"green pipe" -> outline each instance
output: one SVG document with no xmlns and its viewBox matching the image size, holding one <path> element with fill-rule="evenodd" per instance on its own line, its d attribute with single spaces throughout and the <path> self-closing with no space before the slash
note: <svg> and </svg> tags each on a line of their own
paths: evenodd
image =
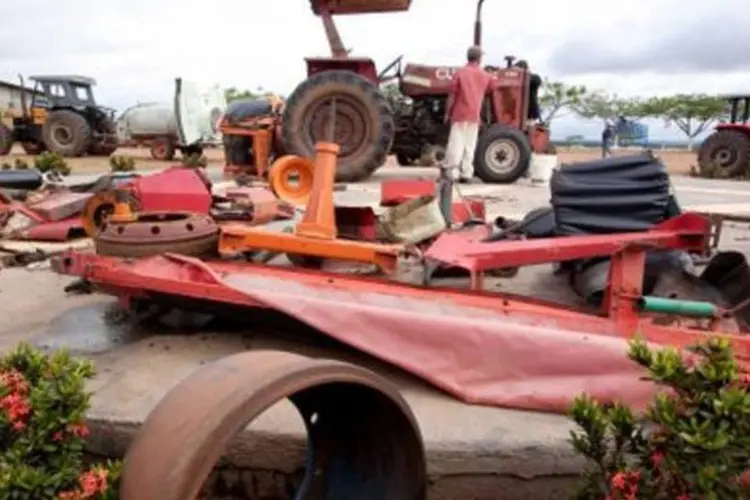
<svg viewBox="0 0 750 500">
<path fill-rule="evenodd" d="M 640 309 L 646 312 L 674 314 L 684 316 L 703 318 L 714 318 L 719 316 L 719 309 L 713 304 L 708 302 L 681 300 L 659 297 L 643 296 L 638 302 Z"/>
</svg>

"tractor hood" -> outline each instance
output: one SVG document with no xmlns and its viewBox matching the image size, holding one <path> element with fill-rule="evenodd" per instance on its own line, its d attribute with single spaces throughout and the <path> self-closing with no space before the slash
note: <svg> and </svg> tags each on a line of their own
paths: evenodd
<svg viewBox="0 0 750 500">
<path fill-rule="evenodd" d="M 177 78 L 175 83 L 174 110 L 177 127 L 177 131 L 181 144 L 188 145 L 203 143 L 221 142 L 221 135 L 217 126 L 218 121 L 226 108 L 227 104 L 224 92 L 220 87 L 216 86 L 202 93 L 194 83 Z"/>
</svg>

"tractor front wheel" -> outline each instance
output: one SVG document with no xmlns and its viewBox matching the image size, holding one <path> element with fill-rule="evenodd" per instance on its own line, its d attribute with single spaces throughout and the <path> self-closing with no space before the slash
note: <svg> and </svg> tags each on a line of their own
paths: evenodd
<svg viewBox="0 0 750 500">
<path fill-rule="evenodd" d="M 506 184 L 513 183 L 523 175 L 529 167 L 531 158 L 531 147 L 527 138 L 521 131 L 507 126 L 499 125 L 494 125 L 480 133 L 477 144 L 474 163 L 476 175 L 486 183 L 499 183 Z"/>
<path fill-rule="evenodd" d="M 152 141 L 150 149 L 152 158 L 159 161 L 172 161 L 175 156 L 175 149 L 174 144 L 170 138 L 157 138 Z"/>
<path fill-rule="evenodd" d="M 45 147 L 51 152 L 59 154 L 65 157 L 72 157 L 81 156 L 87 152 L 92 142 L 92 130 L 86 119 L 80 114 L 70 110 L 58 110 L 50 113 L 42 129 L 42 136 Z"/>
<path fill-rule="evenodd" d="M 285 153 L 305 157 L 314 157 L 316 143 L 320 141 L 337 143 L 340 147 L 336 177 L 337 182 L 355 182 L 365 179 L 385 163 L 394 138 L 395 130 L 393 116 L 388 101 L 371 82 L 350 71 L 335 70 L 322 72 L 309 77 L 294 90 L 286 103 L 283 120 L 282 139 Z"/>
<path fill-rule="evenodd" d="M 11 130 L 6 126 L 0 123 L 0 156 L 4 156 L 9 154 L 12 148 L 13 144 L 13 134 Z"/>
<path fill-rule="evenodd" d="M 701 145 L 698 152 L 698 161 L 701 174 L 713 177 L 716 173 L 716 169 L 720 169 L 721 173 L 728 177 L 735 177 L 743 175 L 750 170 L 750 134 L 736 130 L 717 130 L 705 140 Z"/>
</svg>

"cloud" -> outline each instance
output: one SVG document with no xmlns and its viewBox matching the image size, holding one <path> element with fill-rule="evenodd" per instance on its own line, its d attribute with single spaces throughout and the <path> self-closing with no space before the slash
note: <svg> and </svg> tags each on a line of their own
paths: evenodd
<svg viewBox="0 0 750 500">
<path fill-rule="evenodd" d="M 330 54 L 320 20 L 312 15 L 306 0 L 213 0 L 108 0 L 24 1 L 0 0 L 0 80 L 16 81 L 16 74 L 87 74 L 97 79 L 97 101 L 120 110 L 142 101 L 170 101 L 176 76 L 181 76 L 202 86 L 219 85 L 253 89 L 261 86 L 287 95 L 305 76 L 305 57 Z M 484 10 L 484 45 L 487 63 L 502 64 L 504 55 L 511 54 L 527 59 L 542 75 L 623 93 L 666 92 L 711 90 L 743 90 L 736 87 L 750 78 L 739 70 L 746 67 L 750 52 L 735 53 L 750 45 L 750 30 L 734 33 L 746 16 L 741 0 L 718 0 L 705 4 L 675 0 L 635 0 L 603 4 L 587 0 L 537 0 L 533 3 L 486 0 Z M 372 57 L 380 69 L 402 53 L 405 61 L 439 65 L 460 65 L 472 40 L 475 3 L 469 0 L 413 0 L 410 12 L 340 17 L 337 21 L 343 40 L 355 55 Z M 732 77 L 717 78 L 705 72 L 725 68 L 738 68 Z M 641 73 L 634 77 L 623 77 L 633 68 Z"/>
<path fill-rule="evenodd" d="M 549 67 L 560 74 L 619 73 L 648 72 L 666 74 L 686 74 L 697 73 L 750 71 L 750 33 L 745 5 L 736 0 L 716 0 L 712 2 L 690 3 L 657 0 L 650 6 L 643 5 L 647 11 L 640 20 L 627 19 L 622 24 L 611 26 L 607 30 L 595 29 L 572 35 L 562 41 L 549 55 Z"/>
</svg>

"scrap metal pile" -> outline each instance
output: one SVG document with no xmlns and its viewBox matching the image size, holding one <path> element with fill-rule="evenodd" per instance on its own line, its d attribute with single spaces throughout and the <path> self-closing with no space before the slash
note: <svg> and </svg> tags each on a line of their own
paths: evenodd
<svg viewBox="0 0 750 500">
<path fill-rule="evenodd" d="M 298 321 L 348 345 L 405 370 L 468 403 L 562 413 L 581 390 L 601 400 L 619 399 L 639 407 L 652 397 L 654 388 L 625 356 L 627 341 L 637 333 L 656 344 L 685 348 L 711 332 L 730 338 L 742 370 L 750 371 L 750 275 L 744 255 L 735 251 L 711 253 L 712 220 L 694 213 L 682 213 L 671 193 L 665 166 L 649 153 L 566 166 L 555 172 L 551 186 L 551 206 L 532 211 L 521 221 L 484 221 L 484 205 L 476 199 L 453 203 L 451 182 L 400 181 L 384 182 L 381 195 L 384 211 L 378 215 L 371 207 L 336 207 L 333 194 L 338 145 L 319 142 L 315 160 L 281 159 L 279 164 L 309 165 L 307 173 L 286 171 L 284 183 L 271 182 L 276 192 L 307 201 L 301 220 L 279 229 L 258 225 L 293 213 L 274 197 L 250 215 L 227 222 L 209 194 L 208 182 L 193 170 L 172 169 L 113 191 L 111 215 L 100 218 L 93 230 L 98 253 L 71 251 L 54 260 L 57 271 L 83 278 L 134 307 L 162 301 L 204 311 L 271 310 Z M 153 412 L 130 453 L 125 475 L 126 498 L 193 498 L 230 437 L 276 400 L 289 397 L 305 417 L 314 447 L 311 453 L 362 465 L 356 476 L 372 466 L 349 448 L 323 449 L 352 435 L 377 435 L 367 457 L 392 457 L 388 443 L 413 442 L 417 451 L 403 458 L 403 467 L 379 472 L 380 488 L 394 488 L 394 495 L 377 498 L 424 498 L 424 459 L 417 424 L 397 390 L 379 375 L 343 362 L 294 358 L 285 353 L 255 352 L 232 357 L 185 380 Z M 484 289 L 485 277 L 543 263 L 556 263 L 588 306 L 574 307 Z M 190 455 L 211 459 L 181 462 L 173 488 L 160 480 L 165 468 L 172 468 L 181 445 L 156 457 L 151 451 L 170 426 L 192 435 Z M 362 398 L 369 410 L 342 423 L 333 409 L 340 399 Z M 208 397 L 231 403 L 217 411 L 233 417 L 208 425 L 199 412 Z M 343 261 L 378 268 L 379 276 L 367 276 L 331 270 L 324 264 Z M 469 287 L 430 287 L 431 280 L 462 274 L 468 277 Z M 347 474 L 327 461 L 321 468 L 331 474 L 318 479 L 324 489 Z M 278 188 L 306 176 L 313 179 L 306 194 Z M 384 411 L 401 424 L 385 429 L 378 417 Z M 376 486 L 354 482 L 347 487 L 358 494 Z M 703 272 L 695 272 L 695 262 L 711 257 Z M 313 413 L 326 421 L 315 425 L 308 420 Z M 89 201 L 86 219 L 96 220 Z M 403 469 L 420 471 L 405 479 Z M 245 187 L 222 198 L 228 202 Z"/>
</svg>

